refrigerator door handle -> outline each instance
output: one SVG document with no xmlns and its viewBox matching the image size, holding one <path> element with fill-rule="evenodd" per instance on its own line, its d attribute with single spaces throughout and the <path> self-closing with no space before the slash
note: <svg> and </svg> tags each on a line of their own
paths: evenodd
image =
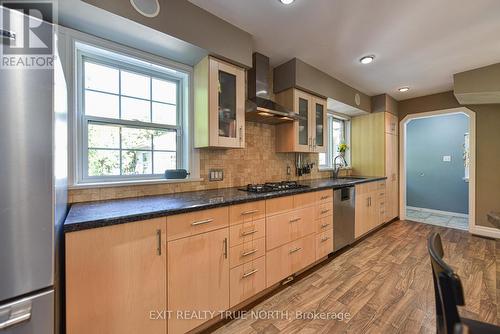
<svg viewBox="0 0 500 334">
<path fill-rule="evenodd" d="M 12 307 L 6 311 L 10 313 L 8 319 L 5 321 L 0 323 L 0 331 L 4 331 L 3 330 L 26 321 L 30 320 L 31 317 L 32 305 L 31 301 L 27 301 L 19 305 L 12 306 Z M 0 310 L 0 317 L 2 314 L 2 310 Z"/>
</svg>

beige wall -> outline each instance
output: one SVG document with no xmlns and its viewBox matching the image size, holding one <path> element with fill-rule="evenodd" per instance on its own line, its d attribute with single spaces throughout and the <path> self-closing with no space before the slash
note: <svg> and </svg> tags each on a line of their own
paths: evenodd
<svg viewBox="0 0 500 334">
<path fill-rule="evenodd" d="M 250 34 L 214 15 L 198 7 L 186 0 L 160 0 L 161 9 L 159 15 L 153 18 L 148 18 L 138 13 L 131 5 L 130 1 L 116 0 L 83 0 L 88 3 L 162 32 L 197 46 L 206 50 L 211 54 L 215 55 L 246 67 L 252 67 L 253 38 Z"/>
<path fill-rule="evenodd" d="M 169 184 L 112 187 L 85 189 L 74 189 L 69 191 L 69 203 L 132 197 L 198 190 L 243 186 L 249 183 L 261 183 L 269 181 L 276 181 L 289 179 L 296 180 L 294 165 L 296 155 L 292 153 L 275 153 L 275 126 L 255 123 L 246 122 L 246 149 L 230 149 L 226 150 L 204 149 L 200 150 L 200 173 L 204 181 Z M 321 172 L 317 171 L 318 154 L 307 154 L 307 158 L 315 163 L 314 173 L 301 177 L 300 180 L 325 177 L 330 177 L 330 172 Z M 212 168 L 224 168 L 224 181 L 214 182 L 208 182 L 208 171 Z M 285 171 L 288 164 L 292 169 L 292 175 L 288 176 Z"/>
<path fill-rule="evenodd" d="M 296 58 L 278 66 L 274 70 L 274 92 L 276 93 L 294 87 L 319 96 L 327 97 L 359 109 L 369 112 L 371 111 L 371 98 L 367 95 L 308 64 Z M 356 105 L 355 98 L 358 93 L 360 100 L 360 104 Z"/>
<path fill-rule="evenodd" d="M 471 105 L 465 106 L 476 113 L 476 185 L 476 224 L 483 226 L 494 227 L 487 219 L 487 213 L 491 211 L 500 211 L 500 176 L 497 171 L 500 171 L 500 104 L 494 105 Z M 399 117 L 401 121 L 406 115 L 415 113 L 461 107 L 461 106 L 455 98 L 452 91 L 405 100 L 399 102 Z"/>
</svg>

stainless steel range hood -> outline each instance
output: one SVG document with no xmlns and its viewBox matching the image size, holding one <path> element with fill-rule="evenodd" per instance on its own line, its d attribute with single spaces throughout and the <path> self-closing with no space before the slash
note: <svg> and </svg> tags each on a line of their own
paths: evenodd
<svg viewBox="0 0 500 334">
<path fill-rule="evenodd" d="M 269 84 L 270 80 L 269 76 L 270 72 L 269 58 L 259 53 L 253 53 L 253 68 L 248 71 L 248 99 L 246 103 L 246 120 L 248 121 L 272 124 L 276 124 L 298 120 L 298 114 L 282 106 L 271 100 L 271 89 Z"/>
</svg>

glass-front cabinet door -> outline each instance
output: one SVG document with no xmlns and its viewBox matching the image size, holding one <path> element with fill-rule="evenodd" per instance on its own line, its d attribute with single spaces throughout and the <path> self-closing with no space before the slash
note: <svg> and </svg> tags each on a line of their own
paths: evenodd
<svg viewBox="0 0 500 334">
<path fill-rule="evenodd" d="M 245 145 L 244 130 L 244 100 L 245 96 L 244 89 L 244 70 L 232 65 L 210 57 L 210 138 L 211 146 L 220 147 L 242 148 Z"/>
<path fill-rule="evenodd" d="M 327 123 L 326 106 L 326 100 L 315 97 L 313 99 L 313 105 L 314 119 L 312 132 L 313 142 L 313 152 L 326 153 L 327 132 L 327 128 L 326 121 Z"/>
<path fill-rule="evenodd" d="M 308 94 L 299 90 L 295 90 L 295 107 L 294 109 L 297 114 L 298 112 L 299 120 L 295 122 L 296 144 L 295 152 L 310 152 L 312 148 L 311 118 L 311 113 L 312 97 Z"/>
</svg>

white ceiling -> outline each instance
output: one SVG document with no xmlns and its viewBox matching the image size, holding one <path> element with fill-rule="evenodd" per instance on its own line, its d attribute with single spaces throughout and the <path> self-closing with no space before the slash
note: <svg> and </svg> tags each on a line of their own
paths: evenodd
<svg viewBox="0 0 500 334">
<path fill-rule="evenodd" d="M 296 57 L 369 95 L 387 93 L 399 100 L 448 90 L 452 89 L 453 74 L 462 71 L 500 62 L 500 0 L 338 0 L 296 0 L 291 6 L 284 6 L 277 0 L 189 0 L 193 3 L 245 30 L 254 36 L 256 50 L 269 56 L 273 66 Z M 376 54 L 376 61 L 369 65 L 362 65 L 357 61 L 362 55 Z M 401 94 L 396 88 L 409 85 L 411 91 Z"/>
</svg>

